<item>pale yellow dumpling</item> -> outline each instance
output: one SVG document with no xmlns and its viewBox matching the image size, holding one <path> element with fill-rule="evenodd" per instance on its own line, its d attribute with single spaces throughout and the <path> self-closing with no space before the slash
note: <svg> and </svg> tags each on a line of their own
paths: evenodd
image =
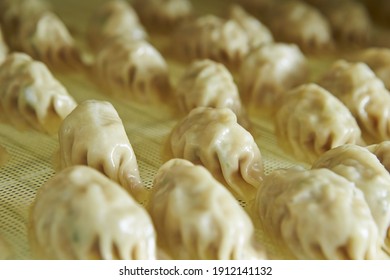
<svg viewBox="0 0 390 280">
<path fill-rule="evenodd" d="M 233 196 L 219 183 L 212 176 L 204 167 L 194 165 L 188 161 L 180 159 L 172 159 L 161 166 L 156 175 L 154 180 L 149 210 L 157 231 L 161 245 L 174 259 L 207 259 L 222 260 L 265 259 L 265 252 L 254 244 L 254 228 L 248 215 Z"/>
<path fill-rule="evenodd" d="M 99 172 L 87 166 L 73 166 L 63 170 L 47 181 L 38 191 L 31 208 L 28 232 L 33 258 L 44 259 L 103 259 L 107 260 L 116 259 L 133 259 L 144 260 L 156 258 L 156 236 L 153 224 L 146 210 L 118 185 Z"/>
<path fill-rule="evenodd" d="M 267 232 L 275 242 L 279 243 L 289 251 L 295 257 L 299 259 L 328 259 L 332 260 L 349 259 L 376 259 L 379 255 L 380 238 L 378 234 L 378 230 L 368 205 L 361 190 L 356 187 L 354 183 L 327 169 L 306 170 L 301 168 L 291 168 L 289 169 L 279 169 L 275 170 L 265 177 L 264 182 L 258 192 L 255 203 L 255 211 Z"/>
<path fill-rule="evenodd" d="M 359 62 L 355 63 L 342 60 L 336 60 L 322 76 L 319 81 L 319 84 L 341 100 L 348 108 L 357 121 L 363 133 L 363 137 L 369 142 L 374 141 L 376 142 L 390 139 L 390 94 L 383 83 L 368 66 L 367 64 Z"/>
<path fill-rule="evenodd" d="M 169 100 L 171 86 L 170 81 L 168 66 L 164 58 L 156 48 L 151 44 L 143 40 L 135 40 L 122 36 L 113 38 L 107 41 L 101 49 L 97 52 L 95 61 L 93 65 L 93 70 L 95 75 L 93 79 L 106 90 L 108 94 L 127 100 L 145 103 L 160 103 Z"/>
<path fill-rule="evenodd" d="M 93 15 L 88 25 L 87 36 L 90 47 L 94 50 L 98 50 L 103 46 L 105 42 L 118 36 L 124 36 L 134 40 L 142 40 L 147 39 L 148 35 L 145 29 L 140 22 L 137 14 L 130 4 L 123 0 L 110 0 L 99 6 Z"/>
<path fill-rule="evenodd" d="M 217 179 L 225 185 L 239 198 L 248 200 L 254 197 L 257 189 L 261 183 L 264 172 L 263 169 L 263 162 L 260 150 L 250 132 L 237 123 L 237 117 L 230 109 L 224 108 L 214 108 L 200 107 L 194 109 L 173 128 L 167 140 L 165 157 L 168 159 L 175 158 L 181 158 L 206 167 Z"/>
<path fill-rule="evenodd" d="M 5 60 L 0 66 L 0 119 L 12 124 L 20 129 L 32 128 L 39 131 L 49 134 L 56 134 L 63 119 L 77 106 L 76 102 L 63 85 L 57 80 L 43 62 L 36 61 L 26 54 L 14 52 L 8 55 Z"/>
<path fill-rule="evenodd" d="M 146 190 L 140 176 L 136 156 L 128 138 L 121 119 L 112 104 L 106 101 L 88 100 L 78 105 L 74 111 L 64 120 L 59 130 L 60 160 L 60 167 L 64 168 L 75 165 L 86 165 L 98 170 L 122 186 L 141 202 L 146 198 Z"/>
<path fill-rule="evenodd" d="M 389 249 L 390 227 L 390 174 L 377 158 L 377 157 L 364 147 L 351 144 L 347 144 L 335 148 L 326 152 L 313 163 L 313 168 L 327 168 L 356 184 L 357 188 L 361 189 L 370 208 L 373 217 L 377 225 L 380 238 L 383 245 Z"/>
<path fill-rule="evenodd" d="M 181 77 L 180 77 L 176 87 L 175 94 L 181 111 L 187 114 L 193 109 L 199 107 L 228 108 L 232 110 L 236 115 L 239 123 L 243 126 L 247 128 L 249 127 L 249 120 L 239 94 L 237 86 L 231 73 L 223 64 L 207 59 L 196 60 L 190 64 Z"/>
<path fill-rule="evenodd" d="M 312 163 L 316 158 L 326 151 L 333 148 L 347 143 L 358 144 L 362 144 L 361 131 L 355 119 L 346 106 L 329 92 L 323 88 L 315 84 L 304 84 L 285 93 L 274 119 L 275 133 L 279 144 L 283 147 L 297 159 L 301 161 Z"/>
<path fill-rule="evenodd" d="M 289 90 L 306 82 L 309 74 L 308 62 L 305 56 L 297 46 L 293 44 L 275 43 L 261 45 L 261 46 L 250 51 L 241 64 L 239 72 L 238 85 L 244 103 L 252 111 L 256 113 L 261 113 L 267 115 L 272 115 L 279 106 L 284 93 Z"/>
</svg>

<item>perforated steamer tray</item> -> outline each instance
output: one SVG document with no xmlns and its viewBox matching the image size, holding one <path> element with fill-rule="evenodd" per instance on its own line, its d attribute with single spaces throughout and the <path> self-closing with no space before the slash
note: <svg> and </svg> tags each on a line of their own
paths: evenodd
<svg viewBox="0 0 390 280">
<path fill-rule="evenodd" d="M 11 157 L 7 164 L 0 169 L 0 234 L 11 247 L 11 259 L 32 259 L 27 238 L 27 223 L 29 207 L 33 200 L 36 192 L 55 172 L 53 168 L 53 156 L 58 148 L 58 139 L 33 131 L 19 131 L 7 124 L 0 124 L 0 144 L 6 148 Z M 162 147 L 166 137 L 178 119 L 168 108 L 160 107 L 153 107 L 139 104 L 125 103 L 121 100 L 113 99 L 103 92 L 84 75 L 76 73 L 68 74 L 53 73 L 65 85 L 71 95 L 79 102 L 88 99 L 108 100 L 113 104 L 123 121 L 127 134 L 136 154 L 142 179 L 147 186 L 151 186 L 155 173 L 162 164 L 161 157 Z M 272 124 L 250 115 L 252 123 L 252 133 L 261 151 L 266 174 L 277 168 L 294 166 L 298 164 L 281 150 L 276 141 Z M 77 38 L 82 38 L 90 13 L 104 0 L 69 0 L 65 1 L 57 0 L 52 0 L 53 8 L 64 21 Z M 193 2 L 199 13 L 211 12 L 218 13 L 221 3 L 225 5 L 229 1 L 202 1 L 198 0 Z M 257 230 L 257 236 L 260 243 L 268 249 L 271 258 L 283 258 L 279 250 L 273 246 L 261 230 Z M 184 66 L 169 60 L 171 77 L 173 85 L 184 69 Z M 324 60 L 312 58 L 310 62 L 314 75 L 323 65 Z M 157 47 L 159 42 L 152 39 L 152 43 Z M 247 202 L 241 201 L 242 206 L 246 207 Z"/>
</svg>

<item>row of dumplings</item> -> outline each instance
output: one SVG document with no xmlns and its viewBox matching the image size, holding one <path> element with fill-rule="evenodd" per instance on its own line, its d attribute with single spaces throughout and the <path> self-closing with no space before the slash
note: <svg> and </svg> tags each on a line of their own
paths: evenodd
<svg viewBox="0 0 390 280">
<path fill-rule="evenodd" d="M 366 147 L 350 144 L 341 145 L 325 152 L 307 169 L 298 166 L 288 169 L 278 169 L 264 176 L 261 156 L 249 133 L 244 137 L 245 131 L 236 121 L 234 113 L 230 109 L 197 108 L 174 127 L 167 140 L 168 149 L 176 150 L 177 154 L 167 154 L 167 161 L 156 171 L 151 192 L 140 183 L 136 158 L 125 133 L 118 133 L 112 138 L 113 131 L 124 131 L 120 119 L 109 102 L 89 100 L 82 103 L 65 119 L 59 134 L 61 170 L 39 190 L 30 212 L 29 235 L 34 254 L 39 258 L 114 258 L 235 259 L 252 259 L 265 258 L 267 254 L 255 238 L 255 229 L 258 223 L 291 258 L 308 259 L 372 259 L 385 258 L 388 251 L 390 224 L 390 206 L 389 141 Z M 251 202 L 247 213 L 238 202 L 240 198 Z M 237 145 L 236 141 L 243 141 L 245 145 Z M 46 211 L 48 205 L 52 205 L 52 211 Z M 144 209 L 136 200 L 145 204 Z"/>
<path fill-rule="evenodd" d="M 388 259 L 390 234 L 390 179 L 388 162 L 389 150 L 389 142 L 387 141 L 367 148 L 352 144 L 346 144 L 327 151 L 315 161 L 310 169 L 295 167 L 287 169 L 277 169 L 266 176 L 257 194 L 253 209 L 255 214 L 260 220 L 265 230 L 273 240 L 288 251 L 292 256 L 303 259 Z"/>
<path fill-rule="evenodd" d="M 253 244 L 253 226 L 231 195 L 220 194 L 223 198 L 215 198 L 218 203 L 211 201 L 204 216 L 197 216 L 193 213 L 194 221 L 182 220 L 174 214 L 184 211 L 195 211 L 188 202 L 181 205 L 174 205 L 175 201 L 180 202 L 188 195 L 193 203 L 193 193 L 188 194 L 181 187 L 177 187 L 178 193 L 172 191 L 173 198 L 168 197 L 170 193 L 171 183 L 178 176 L 177 172 L 184 172 L 183 180 L 192 185 L 193 180 L 203 178 L 209 180 L 208 185 L 218 185 L 224 188 L 228 188 L 237 198 L 248 200 L 253 199 L 257 192 L 257 201 L 262 200 L 259 191 L 263 191 L 267 181 L 262 183 L 263 179 L 267 180 L 263 173 L 261 156 L 252 136 L 244 127 L 246 122 L 245 113 L 239 103 L 233 101 L 237 109 L 188 108 L 183 109 L 188 113 L 172 131 L 167 142 L 166 152 L 167 158 L 184 158 L 194 163 L 204 165 L 212 173 L 213 177 L 206 175 L 206 170 L 200 168 L 197 172 L 187 161 L 176 160 L 166 164 L 168 168 L 173 168 L 173 174 L 166 176 L 155 176 L 162 179 L 162 185 L 167 185 L 168 190 L 163 189 L 159 195 L 158 188 L 154 184 L 150 205 L 157 208 L 159 214 L 163 212 L 167 216 L 155 218 L 159 221 L 164 220 L 164 225 L 153 224 L 157 231 L 157 238 L 168 255 L 174 258 L 253 258 L 264 257 Z M 105 209 L 92 218 L 88 209 L 83 210 L 83 206 L 87 207 L 102 199 L 99 189 L 91 190 L 92 194 L 88 197 L 90 204 L 75 201 L 76 210 L 71 208 L 66 214 L 62 212 L 55 214 L 39 212 L 40 192 L 32 209 L 31 233 L 32 245 L 39 258 L 156 258 L 151 223 L 145 218 L 146 213 L 138 214 L 147 224 L 141 227 L 146 231 L 140 234 L 146 239 L 132 244 L 135 239 L 126 239 L 122 230 L 114 226 L 112 232 L 106 232 L 100 227 L 99 221 L 106 220 L 112 221 L 116 226 L 121 221 L 120 214 L 114 213 L 112 219 L 103 217 L 111 217 L 110 211 L 114 211 L 111 204 Z M 139 176 L 136 160 L 129 141 L 119 118 L 112 106 L 89 101 L 78 105 L 71 103 L 74 108 L 64 115 L 65 121 L 55 124 L 63 126 L 59 130 L 61 168 L 68 170 L 74 165 L 87 165 L 101 172 L 90 177 L 99 176 L 103 173 L 111 180 L 124 187 L 132 196 L 122 195 L 127 202 L 114 202 L 120 205 L 134 204 L 131 197 L 142 202 L 149 193 L 143 185 Z M 287 236 L 293 236 L 295 230 L 300 231 L 298 240 L 302 240 L 300 244 L 293 246 L 306 246 L 318 252 L 319 247 L 332 251 L 336 250 L 337 254 L 322 253 L 315 255 L 311 255 L 310 251 L 303 250 L 306 254 L 293 253 L 300 258 L 376 258 L 376 247 L 369 242 L 382 240 L 388 227 L 385 222 L 380 222 L 382 218 L 375 218 L 377 224 L 369 229 L 372 233 L 366 243 L 358 243 L 367 245 L 367 251 L 355 244 L 354 237 L 337 247 L 322 243 L 333 241 L 319 239 L 315 236 L 309 235 L 315 240 L 312 245 L 305 243 L 306 228 L 302 229 L 297 225 L 292 224 L 292 230 L 287 231 Z M 212 60 L 202 61 L 208 70 L 201 75 L 195 69 L 196 78 L 200 77 L 206 87 L 212 84 L 222 85 L 231 84 L 230 77 L 222 66 L 217 66 Z M 34 103 L 37 95 L 31 95 L 28 89 L 17 107 L 24 105 L 25 109 L 20 119 L 25 118 L 25 122 L 31 122 L 31 108 L 35 108 L 32 104 L 39 107 L 39 103 Z M 302 130 L 302 143 L 310 145 L 314 141 L 319 140 L 321 147 L 332 148 L 329 142 L 329 135 L 318 136 L 308 133 L 309 137 L 304 140 L 305 130 L 304 126 Z M 208 192 L 227 193 L 218 187 L 212 187 L 199 190 L 200 199 L 195 201 L 196 206 L 203 208 Z M 234 213 L 230 214 L 238 220 L 232 219 L 232 226 L 225 219 L 225 212 L 221 213 L 215 205 L 222 201 L 227 203 L 226 209 L 234 209 Z M 219 69 L 228 79 L 221 77 L 221 83 L 209 82 L 209 79 L 218 76 L 207 74 L 214 69 Z M 77 188 L 78 182 L 83 182 L 81 176 L 74 175 L 74 179 L 68 186 Z M 138 68 L 132 71 L 124 71 L 128 77 L 128 83 L 139 72 Z M 73 219 L 76 212 L 81 210 L 88 218 L 79 220 Z M 219 102 L 217 97 L 213 97 L 214 90 L 212 87 L 204 97 L 206 100 L 210 94 L 213 102 Z M 160 205 L 152 203 L 154 194 L 164 197 Z M 43 244 L 47 240 L 53 240 L 53 246 L 48 247 L 50 251 L 46 253 Z M 62 218 L 73 225 L 69 227 L 70 232 L 60 227 L 65 224 Z M 54 219 L 61 220 L 51 228 L 47 221 Z M 53 193 L 48 198 L 51 202 L 52 196 L 63 196 L 53 189 Z M 344 227 L 335 225 L 334 230 L 343 233 Z M 57 234 L 68 233 L 64 240 L 59 240 Z M 245 230 L 235 228 L 235 225 L 242 225 L 238 221 L 243 221 Z M 15 95 L 9 94 L 11 102 L 7 104 L 15 104 Z M 77 194 L 89 193 L 89 190 L 77 189 Z M 360 89 L 354 86 L 350 91 L 360 93 Z M 37 72 L 28 70 L 23 77 L 30 75 Z M 380 238 L 375 238 L 375 226 L 380 234 Z M 45 190 L 51 187 L 42 187 L 42 197 L 45 197 Z M 294 130 L 292 125 L 288 124 L 283 128 Z M 364 207 L 368 223 L 374 224 L 368 220 L 370 216 Z M 176 250 L 177 242 L 180 242 L 182 250 Z M 148 48 L 142 48 L 142 53 L 150 53 Z M 12 92 L 17 92 L 12 85 L 7 87 Z M 44 105 L 42 112 L 51 112 Z M 89 220 L 94 225 L 88 226 L 84 223 Z M 224 235 L 235 231 L 234 237 Z M 141 213 L 143 208 L 137 208 L 134 212 Z M 179 195 L 184 195 L 181 201 L 175 198 Z M 197 242 L 193 242 L 193 236 L 196 232 Z M 126 220 L 131 220 L 126 214 L 122 214 Z M 21 63 L 25 65 L 31 65 L 31 61 Z M 298 252 L 303 249 L 293 248 L 294 252 Z M 106 194 L 110 199 L 116 195 Z M 82 170 L 82 174 L 93 171 Z M 238 239 L 240 246 L 234 247 Z M 242 126 L 237 122 L 237 118 L 241 120 Z M 236 94 L 231 99 L 237 101 Z M 265 223 L 269 223 L 271 219 L 267 218 Z M 171 209 L 170 204 L 178 208 Z M 316 101 L 321 106 L 322 100 Z M 13 53 L 14 58 L 20 56 Z M 6 80 L 12 81 L 8 75 Z M 292 138 L 301 136 L 294 134 Z M 128 226 L 128 231 L 134 227 Z M 310 182 L 317 181 L 310 178 Z M 69 197 L 73 197 L 70 190 Z M 210 225 L 217 225 L 212 229 Z M 219 183 L 213 179 L 218 178 Z M 354 187 L 353 192 L 358 193 Z M 119 84 L 124 80 L 119 79 Z M 174 227 L 179 224 L 179 229 Z M 166 209 L 167 213 L 160 209 Z M 4 73 L 13 72 L 8 70 Z M 335 105 L 336 109 L 341 106 Z M 202 182 L 198 185 L 204 186 Z M 68 96 L 64 99 L 69 100 Z M 382 204 L 386 203 L 385 199 Z"/>
<path fill-rule="evenodd" d="M 144 185 L 139 173 L 137 159 L 119 116 L 113 106 L 107 101 L 88 100 L 79 104 L 63 121 L 58 134 L 59 146 L 59 162 L 57 173 L 38 190 L 30 211 L 29 240 L 34 258 L 53 259 L 151 259 L 162 258 L 185 259 L 264 259 L 267 254 L 255 238 L 255 228 L 250 217 L 241 206 L 237 198 L 244 195 L 254 198 L 256 190 L 262 179 L 263 171 L 261 154 L 250 133 L 238 124 L 235 114 L 230 109 L 196 108 L 172 130 L 166 141 L 170 152 L 166 154 L 166 162 L 156 171 L 151 191 Z M 205 131 L 208 137 L 201 141 Z"/>
</svg>

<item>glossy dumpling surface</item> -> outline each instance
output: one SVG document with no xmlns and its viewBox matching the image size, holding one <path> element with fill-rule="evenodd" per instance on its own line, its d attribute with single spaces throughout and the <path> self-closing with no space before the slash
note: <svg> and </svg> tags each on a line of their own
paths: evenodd
<svg viewBox="0 0 390 280">
<path fill-rule="evenodd" d="M 106 101 L 88 100 L 82 103 L 66 118 L 62 124 L 59 132 L 60 156 L 60 168 L 76 165 L 86 165 L 100 171 L 116 182 L 121 185 L 139 200 L 143 200 L 145 191 L 139 172 L 136 156 L 128 138 L 121 119 L 112 104 Z"/>
<path fill-rule="evenodd" d="M 263 163 L 260 151 L 252 135 L 248 131 L 238 124 L 236 116 L 230 109 L 224 108 L 219 109 L 215 108 L 199 107 L 194 109 L 173 128 L 168 138 L 166 148 L 166 155 L 168 159 L 173 158 L 182 158 L 204 166 L 221 182 L 227 186 L 236 195 L 240 198 L 249 199 L 253 197 L 262 180 L 263 172 Z"/>
<path fill-rule="evenodd" d="M 109 179 L 99 172 L 87 166 L 73 166 L 63 170 L 44 184 L 38 191 L 30 211 L 29 232 L 29 239 L 34 257 L 40 259 L 156 259 L 156 237 L 153 225 L 149 215 L 136 201 L 117 184 Z"/>
<path fill-rule="evenodd" d="M 154 181 L 149 209 L 163 248 L 176 259 L 257 259 L 265 258 L 264 252 L 254 244 L 254 228 L 249 217 L 233 196 L 219 183 L 211 175 L 204 167 L 194 165 L 186 160 L 178 159 L 172 159 L 161 166 L 156 175 Z"/>
<path fill-rule="evenodd" d="M 290 250 L 293 256 L 299 259 L 374 259 L 378 257 L 379 242 L 378 229 L 371 214 L 371 212 L 362 192 L 351 182 L 339 175 L 327 169 L 306 170 L 298 168 L 289 169 L 277 169 L 270 173 L 266 178 L 256 197 L 255 209 L 264 227 L 274 240 Z"/>
<path fill-rule="evenodd" d="M 316 84 L 305 84 L 293 89 L 284 95 L 282 105 L 278 108 L 275 119 L 275 131 L 279 143 L 299 160 L 308 162 L 312 162 L 321 154 L 330 149 L 347 143 L 358 144 L 362 143 L 361 135 L 361 131 L 355 119 L 346 106 L 329 92 Z"/>
</svg>

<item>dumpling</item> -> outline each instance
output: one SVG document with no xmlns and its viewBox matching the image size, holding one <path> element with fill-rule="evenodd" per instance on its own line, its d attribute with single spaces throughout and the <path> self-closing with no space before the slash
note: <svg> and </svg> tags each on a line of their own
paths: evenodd
<svg viewBox="0 0 390 280">
<path fill-rule="evenodd" d="M 20 29 L 18 34 L 20 46 L 20 50 L 30 55 L 34 58 L 43 62 L 52 68 L 58 69 L 81 68 L 83 64 L 80 53 L 72 36 L 65 25 L 57 15 L 50 11 L 48 11 L 37 18 L 30 18 L 22 21 L 20 25 Z"/>
<path fill-rule="evenodd" d="M 274 170 L 267 176 L 257 194 L 255 205 L 255 211 L 267 233 L 284 248 L 288 249 L 293 256 L 299 259 L 329 259 L 333 260 L 348 259 L 376 259 L 378 255 L 380 242 L 379 241 L 378 230 L 363 194 L 353 183 L 327 169 L 306 170 L 295 167 L 295 168 Z"/>
<path fill-rule="evenodd" d="M 5 148 L 1 145 L 0 146 L 0 168 L 5 165 L 8 161 L 10 156 L 9 155 L 9 154 Z"/>
<path fill-rule="evenodd" d="M 97 54 L 94 66 L 95 80 L 105 89 L 113 95 L 118 97 L 143 103 L 149 103 L 166 102 L 170 93 L 171 86 L 169 76 L 168 66 L 164 58 L 154 46 L 145 41 L 139 40 L 135 41 L 127 37 L 119 37 L 110 40 L 103 46 Z"/>
<path fill-rule="evenodd" d="M 384 141 L 379 143 L 370 145 L 366 147 L 370 152 L 374 154 L 386 169 L 389 173 L 390 171 L 390 141 Z"/>
<path fill-rule="evenodd" d="M 365 63 L 359 63 L 348 62 L 344 60 L 337 60 L 331 66 L 322 76 L 319 81 L 320 85 L 329 91 L 343 102 L 349 109 L 357 121 L 367 142 L 374 141 L 376 142 L 390 139 L 390 95 L 383 83 Z"/>
<path fill-rule="evenodd" d="M 22 53 L 10 53 L 0 67 L 0 109 L 0 119 L 5 119 L 19 129 L 33 128 L 39 131 L 50 134 L 56 134 L 63 119 L 75 108 L 77 104 L 74 99 L 70 96 L 65 87 L 55 78 L 47 67 L 41 62 L 35 61 L 27 55 Z"/>
<path fill-rule="evenodd" d="M 108 177 L 121 185 L 133 195 L 138 201 L 142 202 L 146 195 L 146 190 L 140 177 L 136 156 L 130 143 L 121 119 L 112 104 L 106 101 L 86 100 L 76 107 L 76 109 L 64 120 L 59 130 L 60 160 L 60 166 L 62 169 L 69 166 L 78 165 L 86 165 L 100 171 Z"/>
<path fill-rule="evenodd" d="M 0 28 L 0 66 L 5 59 L 8 52 L 8 48 L 4 40 L 1 28 L 1 25 Z"/>
<path fill-rule="evenodd" d="M 241 64 L 238 75 L 238 85 L 244 104 L 247 104 L 250 111 L 262 112 L 263 115 L 272 114 L 279 105 L 284 92 L 294 87 L 304 83 L 308 78 L 308 62 L 306 58 L 297 46 L 292 44 L 275 43 L 263 45 L 250 51 Z"/>
<path fill-rule="evenodd" d="M 165 1 L 157 0 L 135 0 L 133 4 L 135 8 L 141 19 L 141 22 L 147 26 L 149 30 L 158 31 L 166 31 L 171 29 L 176 26 L 181 24 L 189 19 L 193 17 L 193 6 L 190 0 L 163 0 Z"/>
<path fill-rule="evenodd" d="M 93 15 L 88 25 L 87 35 L 89 43 L 92 49 L 97 50 L 103 46 L 106 41 L 119 36 L 127 36 L 132 39 L 137 40 L 143 40 L 148 37 L 147 32 L 140 22 L 137 14 L 133 8 L 125 0 L 109 0 L 99 7 Z"/>
<path fill-rule="evenodd" d="M 230 69 L 237 69 L 249 50 L 249 39 L 244 29 L 234 20 L 228 20 L 209 14 L 182 24 L 175 29 L 172 51 L 184 60 L 189 61 L 196 59 L 203 59 L 207 58 L 222 63 Z"/>
<path fill-rule="evenodd" d="M 208 169 L 214 177 L 229 188 L 239 199 L 243 198 L 249 200 L 254 197 L 258 187 L 261 184 L 263 175 L 263 163 L 260 151 L 252 135 L 245 129 L 237 123 L 237 117 L 230 109 L 224 108 L 214 108 L 200 107 L 194 109 L 172 129 L 166 144 L 166 156 L 168 159 L 175 158 L 180 158 L 188 160 L 195 164 L 202 165 Z"/>
<path fill-rule="evenodd" d="M 82 66 L 81 56 L 74 39 L 62 20 L 52 11 L 50 7 L 45 1 L 33 0 L 26 1 L 21 0 L 15 1 L 6 1 L 2 17 L 5 28 L 5 33 L 10 42 L 10 47 L 18 51 L 27 53 L 35 59 L 42 61 L 51 68 L 60 69 L 78 68 Z"/>
<path fill-rule="evenodd" d="M 181 77 L 180 77 L 176 87 L 175 94 L 181 111 L 187 114 L 191 110 L 198 107 L 229 108 L 237 115 L 238 122 L 245 127 L 249 127 L 249 120 L 244 107 L 241 103 L 241 101 L 237 86 L 234 81 L 233 77 L 229 70 L 222 64 L 208 59 L 201 60 L 196 60 L 188 66 Z"/>
<path fill-rule="evenodd" d="M 311 163 L 321 154 L 330 149 L 347 143 L 356 144 L 362 144 L 361 131 L 356 121 L 346 106 L 339 100 L 326 90 L 315 84 L 304 84 L 286 93 L 278 109 L 274 120 L 275 128 L 275 132 L 278 142 L 284 149 L 292 154 L 299 160 Z"/>
<path fill-rule="evenodd" d="M 365 63 L 373 70 L 377 77 L 381 79 L 385 85 L 387 89 L 390 89 L 390 49 L 383 47 L 384 48 L 378 47 L 373 47 L 362 50 L 357 56 L 352 59 L 356 62 L 359 61 Z"/>
<path fill-rule="evenodd" d="M 118 185 L 97 171 L 87 166 L 73 166 L 63 170 L 48 181 L 39 189 L 30 210 L 30 217 L 28 231 L 33 257 L 41 259 L 156 259 L 156 235 L 152 221 L 146 210 L 140 205 Z"/>
<path fill-rule="evenodd" d="M 162 246 L 175 259 L 216 259 L 223 260 L 232 259 L 236 260 L 245 259 L 265 259 L 265 254 L 254 242 L 254 227 L 248 215 L 233 196 L 219 183 L 213 177 L 204 167 L 194 165 L 186 160 L 178 159 L 172 159 L 159 168 L 154 180 L 150 203 L 148 208 L 154 223 Z"/>
<path fill-rule="evenodd" d="M 27 19 L 37 18 L 45 12 L 50 10 L 51 8 L 47 1 L 37 0 L 2 0 L 0 3 L 0 19 L 6 39 L 6 41 L 11 49 L 20 50 L 20 44 L 18 35 L 22 21 L 24 21 Z"/>
<path fill-rule="evenodd" d="M 332 32 L 329 23 L 323 14 L 319 10 L 312 6 L 301 1 L 289 0 L 291 1 L 280 1 L 272 6 L 271 10 L 265 19 L 265 22 L 271 31 L 277 41 L 292 43 L 299 45 L 303 50 L 312 52 L 319 49 L 325 49 L 331 47 L 333 44 Z"/>
<path fill-rule="evenodd" d="M 270 30 L 261 22 L 254 16 L 249 13 L 244 9 L 240 6 L 236 4 L 232 4 L 229 10 L 229 18 L 237 22 L 242 28 L 246 34 L 248 38 L 249 49 L 252 49 L 264 44 L 271 43 L 274 41 L 273 36 Z"/>
<path fill-rule="evenodd" d="M 364 194 L 366 200 L 371 210 L 372 215 L 379 229 L 379 236 L 388 250 L 390 247 L 390 174 L 380 162 L 376 156 L 363 147 L 351 144 L 347 144 L 335 148 L 326 152 L 313 163 L 313 168 L 327 168 L 344 177 L 355 184 Z"/>
<path fill-rule="evenodd" d="M 354 43 L 363 44 L 369 42 L 372 34 L 372 25 L 369 13 L 364 4 L 359 1 L 346 1 L 332 0 L 322 4 L 318 7 L 328 20 L 335 38 L 341 42 L 348 43 Z"/>
</svg>

